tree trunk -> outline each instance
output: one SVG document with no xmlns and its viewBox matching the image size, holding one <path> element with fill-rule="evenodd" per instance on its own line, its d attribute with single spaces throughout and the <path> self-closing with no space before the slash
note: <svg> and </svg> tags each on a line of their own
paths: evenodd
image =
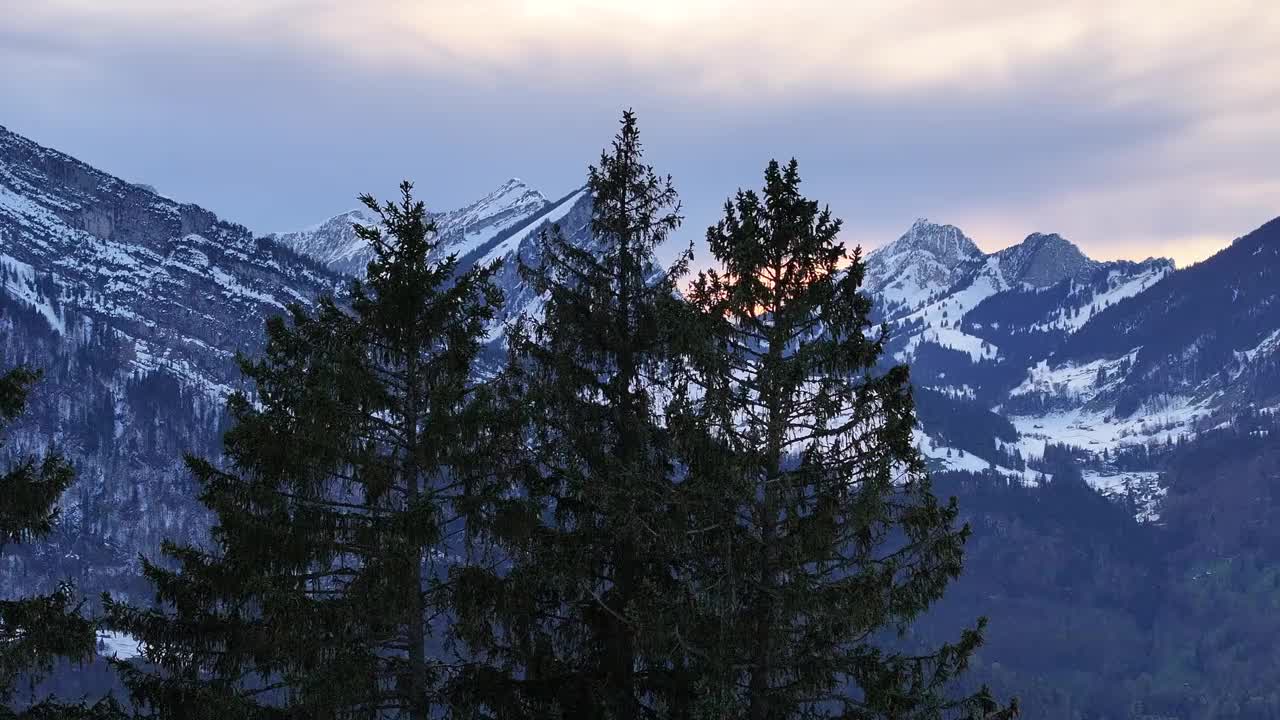
<svg viewBox="0 0 1280 720">
<path fill-rule="evenodd" d="M 630 229 L 627 225 L 626 190 L 621 197 L 620 214 L 624 219 L 619 229 L 619 276 L 618 323 L 620 398 L 619 439 L 618 456 L 624 469 L 637 468 L 635 443 L 638 426 L 632 393 L 637 377 L 630 325 L 632 297 L 631 281 L 634 276 Z M 617 720 L 631 720 L 636 717 L 634 668 L 635 644 L 632 629 L 624 616 L 634 593 L 635 577 L 637 573 L 635 548 L 631 538 L 624 535 L 615 554 L 614 590 L 617 597 L 614 609 L 620 617 L 610 618 L 616 630 L 611 672 L 613 682 L 615 711 Z M 629 507 L 632 489 L 628 486 L 616 488 L 629 503 L 625 508 L 610 508 L 610 512 L 630 514 L 634 509 Z"/>
<path fill-rule="evenodd" d="M 409 672 L 407 696 L 405 702 L 410 720 L 429 720 L 430 704 L 427 697 L 427 677 L 425 635 L 425 611 L 422 592 L 424 582 L 421 549 L 415 545 L 406 549 L 410 556 L 409 588 L 405 621 Z M 406 494 L 406 503 L 410 509 L 417 503 L 422 494 L 421 477 L 418 466 L 418 429 L 420 408 L 417 347 L 415 343 L 409 351 L 406 385 L 407 392 L 405 412 L 405 457 L 402 464 L 402 473 Z"/>
<path fill-rule="evenodd" d="M 778 518 L 776 481 L 780 474 L 786 427 L 783 404 L 782 389 L 778 385 L 783 344 L 788 334 L 777 326 L 778 312 L 782 305 L 779 291 L 782 275 L 781 259 L 774 261 L 773 296 L 767 309 L 773 323 L 768 334 L 769 348 L 761 366 L 763 376 L 761 386 L 766 412 L 765 470 L 759 508 L 761 525 L 758 576 L 759 601 L 755 609 L 754 638 L 750 667 L 748 717 L 752 720 L 765 720 L 769 717 L 773 652 L 773 606 L 777 569 L 774 559 Z"/>
</svg>

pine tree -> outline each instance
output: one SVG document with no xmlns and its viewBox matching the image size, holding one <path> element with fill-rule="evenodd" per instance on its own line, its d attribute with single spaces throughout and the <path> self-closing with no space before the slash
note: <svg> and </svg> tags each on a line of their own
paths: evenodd
<svg viewBox="0 0 1280 720">
<path fill-rule="evenodd" d="M 801 194 L 795 160 L 784 167 L 769 163 L 762 193 L 740 190 L 706 238 L 718 267 L 699 274 L 687 294 L 708 345 L 691 355 L 690 383 L 670 424 L 680 429 L 682 454 L 690 463 L 688 484 L 699 488 L 704 565 L 696 575 L 701 629 L 693 642 L 716 714 L 763 720 L 805 717 L 889 718 L 934 717 L 953 707 L 991 708 L 984 695 L 951 702 L 942 693 L 981 641 L 981 627 L 963 632 L 958 642 L 925 654 L 884 648 L 880 642 L 921 614 L 959 573 L 967 527 L 955 528 L 956 505 L 938 503 L 911 435 L 916 423 L 907 367 L 880 368 L 888 329 L 869 324 L 870 300 L 858 291 L 865 270 L 858 250 L 849 255 L 838 240 L 840 221 Z"/>
<path fill-rule="evenodd" d="M 556 226 L 541 234 L 541 265 L 521 268 L 529 281 L 546 299 L 543 318 L 518 324 L 509 335 L 512 362 L 505 381 L 523 445 L 512 470 L 514 492 L 500 503 L 477 509 L 473 524 L 483 541 L 505 553 L 506 568 L 489 572 L 469 565 L 457 580 L 460 635 L 489 665 L 469 681 L 474 714 L 491 717 L 636 718 L 656 712 L 676 718 L 684 689 L 673 616 L 679 595 L 673 563 L 683 524 L 676 509 L 677 471 L 662 422 L 662 391 L 672 371 L 663 322 L 688 256 L 665 272 L 656 267 L 653 252 L 680 223 L 677 196 L 669 177 L 661 178 L 644 162 L 635 115 L 626 111 L 613 144 L 588 171 L 593 247 L 574 246 Z"/>
<path fill-rule="evenodd" d="M 87 717 L 110 717 L 109 710 L 114 711 L 115 704 L 107 700 L 95 708 L 65 705 L 52 700 L 41 702 L 20 712 L 10 705 L 15 695 L 15 682 L 23 676 L 32 683 L 60 658 L 85 662 L 93 657 L 96 644 L 93 621 L 86 617 L 71 585 L 63 582 L 53 593 L 29 598 L 0 600 L 0 718 Z M 48 450 L 41 459 L 26 455 L 0 475 L 0 558 L 7 545 L 30 542 L 46 537 L 53 529 L 58 513 L 57 501 L 74 479 L 74 468 L 55 450 Z M 39 380 L 39 373 L 25 367 L 17 367 L 0 376 L 0 432 L 9 427 L 24 411 L 31 388 Z"/>
<path fill-rule="evenodd" d="M 264 356 L 240 361 L 244 375 L 253 382 L 253 395 L 234 393 L 228 405 L 235 426 L 224 436 L 226 465 L 189 457 L 189 467 L 201 486 L 201 501 L 214 513 L 213 548 L 166 546 L 164 552 L 177 569 L 148 561 L 144 571 L 155 587 L 160 608 L 143 610 L 108 601 L 112 623 L 141 639 L 146 661 L 159 668 L 124 667 L 135 702 L 165 717 L 427 718 L 438 715 L 450 666 L 434 632 L 445 609 L 443 584 L 459 527 L 453 502 L 484 471 L 487 418 L 481 390 L 469 382 L 480 341 L 501 297 L 490 280 L 496 265 L 459 272 L 456 256 L 438 257 L 435 227 L 405 182 L 399 203 L 380 205 L 367 194 L 360 199 L 379 218 L 380 226 L 355 226 L 376 252 L 365 281 L 352 282 L 349 308 L 325 297 L 314 312 L 294 305 L 290 319 L 270 319 Z"/>
</svg>

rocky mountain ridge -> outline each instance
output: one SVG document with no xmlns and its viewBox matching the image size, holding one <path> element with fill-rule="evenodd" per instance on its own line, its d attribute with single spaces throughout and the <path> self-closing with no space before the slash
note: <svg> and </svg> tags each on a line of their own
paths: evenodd
<svg viewBox="0 0 1280 720">
<path fill-rule="evenodd" d="M 347 280 L 318 263 L 197 206 L 178 203 L 0 128 L 0 367 L 29 362 L 45 372 L 33 395 L 29 414 L 12 431 L 6 450 L 11 453 L 46 445 L 51 437 L 77 468 L 78 479 L 63 501 L 62 521 L 52 545 L 6 557 L 0 581 L 6 595 L 71 577 L 90 591 L 107 588 L 126 591 L 137 583 L 138 553 L 153 554 L 162 538 L 199 539 L 206 523 L 182 464 L 183 452 L 215 456 L 220 451 L 224 396 L 241 382 L 234 355 L 258 351 L 266 318 L 284 313 L 289 303 L 309 303 L 320 293 L 340 293 Z"/>
<path fill-rule="evenodd" d="M 72 342 L 97 328 L 107 328 L 130 345 L 130 367 L 139 374 L 163 369 L 215 393 L 236 377 L 228 362 L 236 349 L 252 339 L 266 316 L 281 313 L 289 302 L 308 302 L 319 293 L 339 290 L 342 277 L 276 243 L 253 236 L 245 227 L 224 221 L 196 205 L 177 203 L 139 185 L 131 184 L 0 128 L 0 269 L 6 293 L 36 309 L 56 332 Z"/>
<path fill-rule="evenodd" d="M 457 210 L 429 213 L 442 240 L 442 250 L 463 257 L 472 253 L 503 232 L 519 226 L 542 213 L 552 204 L 546 197 L 517 178 L 511 178 L 479 200 Z M 372 256 L 371 248 L 353 232 L 352 224 L 373 225 L 377 223 L 367 208 L 358 208 L 334 216 L 308 228 L 296 231 L 272 234 L 267 237 L 302 255 L 308 256 L 324 264 L 335 272 L 348 275 L 361 275 Z"/>
</svg>

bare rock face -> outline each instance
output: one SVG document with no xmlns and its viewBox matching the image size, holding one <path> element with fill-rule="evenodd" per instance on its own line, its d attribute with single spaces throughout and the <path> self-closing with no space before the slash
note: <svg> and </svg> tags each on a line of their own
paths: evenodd
<svg viewBox="0 0 1280 720">
<path fill-rule="evenodd" d="M 998 252 L 1001 270 L 1008 281 L 1024 283 L 1036 287 L 1047 287 L 1067 278 L 1082 278 L 1100 265 L 1084 255 L 1076 246 L 1057 234 L 1032 233 L 1022 243 Z"/>
<path fill-rule="evenodd" d="M 88 208 L 80 212 L 76 226 L 103 241 L 110 241 L 114 226 L 114 219 L 110 213 L 99 208 Z"/>
</svg>

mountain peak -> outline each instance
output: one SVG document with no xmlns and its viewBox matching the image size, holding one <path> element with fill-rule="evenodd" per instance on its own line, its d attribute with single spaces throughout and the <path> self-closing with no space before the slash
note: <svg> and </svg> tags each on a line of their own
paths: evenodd
<svg viewBox="0 0 1280 720">
<path fill-rule="evenodd" d="M 967 262 L 982 255 L 980 249 L 958 228 L 952 225 L 936 224 L 921 217 L 899 239 L 874 251 L 867 256 L 867 273 L 863 284 L 867 290 L 879 293 L 888 304 L 913 308 L 927 300 L 932 293 L 948 287 L 959 278 L 958 270 Z"/>
<path fill-rule="evenodd" d="M 461 208 L 439 214 L 438 220 L 443 235 L 449 235 L 451 230 L 471 230 L 472 226 L 515 214 L 527 215 L 540 209 L 548 204 L 547 198 L 539 191 L 530 187 L 517 177 L 511 177 L 496 188 L 475 202 Z"/>
<path fill-rule="evenodd" d="M 513 176 L 509 178 L 501 185 L 499 187 L 498 191 L 505 191 L 515 189 L 521 189 L 530 187 L 521 179 Z"/>
<path fill-rule="evenodd" d="M 1097 262 L 1089 258 L 1075 245 L 1058 234 L 1037 232 L 1029 235 L 1019 244 L 997 252 L 1002 273 L 1009 282 L 1019 282 L 1038 287 L 1047 287 L 1068 277 L 1082 276 L 1098 266 Z"/>
<path fill-rule="evenodd" d="M 470 208 L 503 208 L 521 204 L 544 204 L 547 200 L 542 193 L 528 185 L 518 177 L 511 177 L 473 204 L 460 210 L 464 211 Z"/>
<path fill-rule="evenodd" d="M 877 251 L 886 255 L 893 255 L 908 251 L 921 251 L 929 253 L 943 263 L 957 263 L 982 255 L 976 244 L 954 225 L 934 223 L 925 218 L 919 218 L 912 225 L 899 239 Z"/>
<path fill-rule="evenodd" d="M 440 237 L 442 253 L 456 253 L 460 258 L 478 250 L 490 241 L 542 212 L 550 203 L 542 193 L 512 176 L 478 200 L 458 209 L 429 213 Z M 339 273 L 358 275 L 364 271 L 373 252 L 367 242 L 356 236 L 350 225 L 354 222 L 368 225 L 376 222 L 372 215 L 362 209 L 354 209 L 298 231 L 276 234 L 274 238 L 295 251 L 317 260 Z"/>
<path fill-rule="evenodd" d="M 1021 244 L 1039 248 L 1058 248 L 1065 249 L 1069 248 L 1084 255 L 1075 245 L 1057 233 L 1047 233 L 1033 232 L 1024 239 Z"/>
</svg>

